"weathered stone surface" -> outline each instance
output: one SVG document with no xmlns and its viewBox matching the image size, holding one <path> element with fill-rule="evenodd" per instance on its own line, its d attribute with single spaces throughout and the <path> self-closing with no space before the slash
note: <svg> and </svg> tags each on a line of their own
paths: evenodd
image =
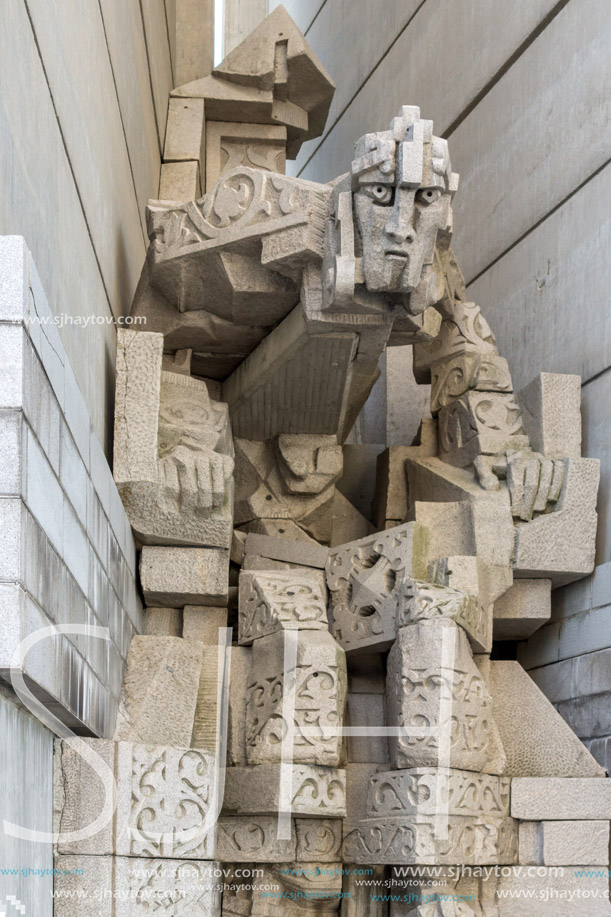
<svg viewBox="0 0 611 917">
<path fill-rule="evenodd" d="M 593 777 L 605 775 L 602 769 L 517 661 L 490 661 L 490 688 L 492 695 L 494 720 L 498 728 L 507 758 L 505 773 L 514 777 Z"/>
<path fill-rule="evenodd" d="M 256 863 L 291 862 L 295 860 L 296 842 L 294 828 L 290 839 L 278 839 L 278 818 L 270 816 L 220 816 L 217 825 L 217 860 L 229 863 Z"/>
<path fill-rule="evenodd" d="M 609 820 L 611 816 L 611 781 L 606 779 L 542 777 L 516 777 L 512 779 L 511 814 L 514 818 L 530 821 L 553 821 Z"/>
<path fill-rule="evenodd" d="M 347 862 L 361 864 L 367 863 L 376 864 L 406 865 L 411 864 L 512 864 L 517 862 L 518 842 L 517 823 L 514 819 L 505 817 L 482 816 L 475 818 L 452 816 L 448 818 L 448 838 L 438 839 L 435 834 L 436 821 L 434 816 L 413 816 L 403 818 L 365 819 L 357 828 L 345 835 L 343 846 L 343 859 Z"/>
<path fill-rule="evenodd" d="M 275 537 L 249 532 L 244 547 L 245 552 L 263 557 L 301 566 L 310 566 L 316 569 L 324 569 L 329 553 L 329 549 L 317 543 L 309 537 L 293 523 L 286 519 L 287 529 L 289 524 L 299 531 L 302 537 L 298 540 L 293 539 L 293 531 L 291 527 L 289 536 Z M 284 527 L 281 521 L 265 520 L 266 523 L 273 523 L 276 530 Z"/>
<path fill-rule="evenodd" d="M 175 859 L 171 860 L 135 857 L 77 856 L 59 856 L 55 858 L 57 902 L 55 908 L 60 917 L 80 917 L 84 914 L 93 917 L 139 917 L 144 908 L 158 909 L 160 901 L 171 901 L 171 917 L 219 917 L 221 903 L 218 877 L 214 876 L 217 863 L 212 862 Z M 88 901 L 84 904 L 83 892 L 87 892 Z M 89 902 L 94 909 L 88 909 Z"/>
<path fill-rule="evenodd" d="M 59 853 L 87 852 L 94 855 L 157 856 L 174 858 L 209 859 L 214 854 L 215 834 L 212 811 L 215 801 L 217 775 L 214 756 L 195 749 L 141 744 L 121 741 L 87 740 L 90 749 L 100 755 L 116 781 L 116 797 L 112 791 L 109 800 L 116 805 L 116 813 L 96 835 L 83 841 L 58 840 Z M 56 765 L 62 767 L 58 778 L 63 792 L 59 800 L 60 816 L 59 827 L 62 834 L 87 828 L 97 818 L 102 815 L 105 798 L 104 788 L 96 771 L 77 754 L 76 750 L 63 743 Z"/>
<path fill-rule="evenodd" d="M 210 121 L 206 124 L 205 139 L 206 188 L 210 189 L 223 174 L 238 166 L 244 165 L 273 172 L 285 173 L 287 131 L 284 125 L 251 124 L 217 121 Z"/>
<path fill-rule="evenodd" d="M 326 570 L 333 611 L 333 633 L 346 651 L 381 651 L 388 648 L 395 638 L 397 610 L 401 599 L 401 586 L 411 577 L 426 579 L 426 532 L 419 524 L 409 523 L 345 545 L 330 552 Z"/>
<path fill-rule="evenodd" d="M 550 619 L 551 611 L 551 581 L 547 579 L 522 579 L 514 581 L 513 585 L 494 602 L 493 621 L 493 632 L 495 640 L 517 640 L 526 639 Z"/>
<path fill-rule="evenodd" d="M 173 637 L 135 636 L 131 642 L 114 735 L 115 741 L 127 741 L 161 745 L 190 746 L 202 664 L 202 645 Z"/>
<path fill-rule="evenodd" d="M 493 714 L 491 697 L 473 659 L 466 636 L 462 629 L 445 618 L 428 620 L 400 629 L 398 637 L 389 654 L 386 697 L 388 724 L 429 734 L 388 736 L 392 766 L 397 769 L 426 766 L 438 766 L 445 758 L 445 764 L 455 768 L 476 771 L 483 770 L 491 757 L 493 749 Z M 456 721 L 461 724 L 460 730 L 452 726 Z"/>
<path fill-rule="evenodd" d="M 293 492 L 289 489 L 299 479 L 292 475 L 288 481 L 283 469 L 284 460 L 280 458 L 277 443 L 237 439 L 235 443 L 236 449 L 236 494 L 235 517 L 236 525 L 243 525 L 258 519 L 272 520 L 273 519 L 296 523 L 300 529 L 317 540 L 329 542 L 332 530 L 331 502 L 334 496 L 333 480 L 325 481 L 324 475 L 319 476 L 316 486 L 321 485 L 319 489 L 312 492 Z M 303 460 L 306 470 L 318 452 L 328 447 L 329 436 L 292 436 L 292 440 L 302 443 L 304 451 Z"/>
<path fill-rule="evenodd" d="M 183 611 L 183 622 L 182 637 L 187 640 L 198 640 L 207 645 L 216 647 L 219 642 L 219 628 L 227 627 L 227 617 L 228 613 L 226 607 L 216 607 L 205 605 L 200 606 L 186 605 Z"/>
<path fill-rule="evenodd" d="M 475 651 L 485 652 L 491 649 L 491 637 L 490 616 L 480 605 L 475 594 L 449 586 L 412 580 L 404 585 L 402 589 L 403 594 L 398 613 L 398 627 L 405 627 L 423 620 L 428 620 L 440 617 L 455 621 L 466 633 Z"/>
<path fill-rule="evenodd" d="M 592 572 L 594 565 L 596 527 L 597 523 L 596 506 L 600 469 L 598 460 L 568 458 L 565 462 L 565 475 L 561 494 L 554 511 L 540 515 L 529 522 L 519 524 L 516 528 L 516 546 L 514 570 L 518 577 L 542 577 L 551 579 L 553 588 L 570 582 Z"/>
<path fill-rule="evenodd" d="M 519 828 L 519 862 L 525 864 L 550 866 L 591 865 L 607 864 L 609 857 L 609 821 L 582 821 L 563 821 L 521 822 Z"/>
<path fill-rule="evenodd" d="M 498 902 L 498 917 L 530 917 L 533 913 L 532 899 L 537 900 L 537 917 L 580 917 L 583 913 L 591 917 L 611 917 L 611 907 L 608 898 L 608 880 L 606 876 L 588 878 L 586 887 L 579 868 L 572 865 L 559 876 L 557 868 L 541 868 L 536 870 L 537 875 L 526 878 L 516 872 L 493 881 L 489 890 L 488 907 Z M 524 891 L 530 892 L 528 899 L 517 897 Z"/>
<path fill-rule="evenodd" d="M 442 460 L 459 467 L 465 467 L 471 464 L 478 455 L 495 455 L 506 450 L 519 450 L 528 446 L 528 440 L 523 428 L 520 409 L 513 394 L 506 394 L 470 391 L 439 411 L 439 455 Z"/>
<path fill-rule="evenodd" d="M 510 778 L 444 768 L 413 768 L 405 770 L 379 771 L 370 777 L 367 804 L 367 816 L 374 818 L 391 817 L 409 815 L 434 815 L 438 808 L 444 808 L 451 816 L 474 817 L 484 816 L 507 817 L 510 813 Z"/>
<path fill-rule="evenodd" d="M 581 379 L 579 375 L 541 373 L 518 393 L 517 397 L 522 409 L 524 425 L 534 450 L 550 458 L 581 458 Z"/>
<path fill-rule="evenodd" d="M 226 405 L 211 401 L 205 382 L 181 373 L 161 371 L 161 350 L 164 346 L 161 335 L 122 330 L 118 338 L 117 387 L 120 396 L 115 419 L 115 479 L 129 519 L 137 538 L 144 544 L 194 544 L 223 547 L 230 547 L 231 533 L 233 452 Z M 151 372 L 159 372 L 160 384 L 151 383 Z M 142 452 L 133 468 L 133 453 L 140 448 Z M 130 431 L 133 425 L 137 438 L 132 442 Z"/>
<path fill-rule="evenodd" d="M 342 879 L 342 863 L 337 861 L 332 864 L 319 863 L 305 866 L 297 862 L 288 867 L 272 866 L 263 869 L 263 875 L 253 878 L 253 892 L 252 917 L 297 917 L 302 917 L 304 911 L 316 917 L 337 914 L 340 902 Z M 277 889 L 277 894 L 283 896 L 282 904 L 272 903 L 266 899 L 266 892 L 270 887 Z M 302 901 L 307 907 L 301 906 Z"/>
<path fill-rule="evenodd" d="M 336 488 L 333 498 L 332 509 L 330 545 L 334 547 L 365 537 L 373 532 L 374 528 L 352 503 Z"/>
<path fill-rule="evenodd" d="M 188 604 L 217 606 L 226 604 L 227 600 L 229 556 L 228 550 L 219 549 L 164 547 L 146 546 L 142 549 L 140 563 L 140 577 L 145 600 L 150 605 L 160 605 L 174 607 L 182 607 Z"/>
<path fill-rule="evenodd" d="M 271 634 L 286 627 L 297 627 L 301 630 L 328 630 L 326 591 L 322 589 L 316 572 L 256 573 L 243 571 L 240 575 L 239 596 L 239 643 L 250 644 L 254 639 Z"/>
<path fill-rule="evenodd" d="M 180 609 L 165 607 L 147 607 L 144 610 L 143 622 L 144 620 L 144 633 L 148 636 L 169 636 L 178 637 L 183 636 L 183 615 Z"/>
<path fill-rule="evenodd" d="M 346 812 L 345 771 L 332 768 L 293 764 L 283 771 L 281 764 L 263 764 L 257 766 L 227 768 L 223 806 L 223 814 L 244 815 L 274 815 L 284 813 L 320 818 L 342 818 Z M 287 809 L 280 804 L 284 798 L 291 801 Z"/>
<path fill-rule="evenodd" d="M 359 877 L 357 870 L 350 869 L 347 875 L 344 875 L 342 904 L 341 905 L 341 917 L 387 917 L 386 902 L 374 899 L 378 896 L 386 895 L 386 870 L 384 866 L 376 866 L 368 874 L 368 883 L 374 884 L 363 885 L 363 879 Z"/>
<path fill-rule="evenodd" d="M 173 162 L 163 163 L 161 167 L 159 190 L 159 199 L 165 201 L 184 201 L 195 200 L 201 196 L 201 190 L 199 164 L 195 161 Z"/>
<path fill-rule="evenodd" d="M 343 820 L 338 818 L 311 818 L 297 817 L 295 821 L 296 839 L 296 863 L 330 863 L 337 862 L 341 856 L 342 834 Z"/>
<path fill-rule="evenodd" d="M 204 103 L 202 99 L 182 99 L 170 98 L 163 156 L 164 162 L 189 161 L 197 161 L 202 168 L 205 160 L 204 139 Z"/>
<path fill-rule="evenodd" d="M 231 651 L 231 673 L 229 695 L 227 761 L 228 766 L 245 766 L 247 762 L 246 738 L 246 704 L 247 686 L 250 680 L 250 675 L 252 659 L 252 648 L 232 646 Z"/>
<path fill-rule="evenodd" d="M 321 631 L 299 631 L 297 637 L 294 703 L 294 714 L 290 727 L 285 709 L 287 686 L 285 678 L 285 641 L 288 630 L 256 639 L 252 649 L 252 666 L 247 685 L 246 728 L 246 745 L 249 764 L 267 764 L 281 761 L 282 740 L 288 727 L 293 731 L 292 759 L 294 763 L 304 763 L 338 767 L 342 743 L 340 731 L 343 720 L 347 685 L 345 653 L 329 633 Z M 288 679 L 293 677 L 289 668 Z"/>
</svg>

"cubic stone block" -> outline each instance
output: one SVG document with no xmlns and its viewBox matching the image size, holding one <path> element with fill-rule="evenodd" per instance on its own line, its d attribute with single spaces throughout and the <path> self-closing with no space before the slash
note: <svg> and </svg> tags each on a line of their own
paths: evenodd
<svg viewBox="0 0 611 917">
<path fill-rule="evenodd" d="M 225 790 L 223 804 L 223 814 L 246 815 L 268 814 L 273 815 L 288 811 L 292 815 L 326 818 L 342 818 L 346 812 L 346 779 L 344 770 L 309 765 L 293 764 L 283 769 L 280 764 L 264 764 L 256 766 L 228 768 L 225 773 Z M 284 799 L 289 803 L 286 809 L 280 804 Z"/>
<path fill-rule="evenodd" d="M 290 727 L 293 732 L 292 760 L 296 763 L 338 767 L 342 745 L 341 730 L 345 705 L 347 683 L 345 653 L 327 631 L 297 631 L 296 664 L 294 674 L 290 669 L 285 673 L 285 641 L 287 630 L 256 639 L 252 651 L 252 665 L 246 691 L 246 745 L 249 764 L 263 764 L 280 762 L 282 753 L 282 739 L 288 727 L 286 705 L 287 681 L 295 679 L 294 702 L 294 713 Z"/>
<path fill-rule="evenodd" d="M 296 863 L 332 863 L 338 861 L 341 857 L 343 822 L 342 818 L 317 818 L 297 817 L 295 821 L 296 839 Z"/>
<path fill-rule="evenodd" d="M 531 821 L 556 821 L 607 820 L 611 819 L 611 779 L 540 777 L 517 777 L 512 780 L 511 815 L 515 818 Z"/>
<path fill-rule="evenodd" d="M 391 645 L 396 635 L 398 606 L 402 600 L 402 586 L 411 578 L 426 579 L 426 556 L 427 536 L 423 527 L 415 523 L 406 524 L 331 550 L 326 570 L 327 582 L 331 595 L 333 614 L 333 634 L 347 652 L 383 651 Z"/>
<path fill-rule="evenodd" d="M 506 817 L 510 815 L 510 778 L 476 773 L 469 771 L 441 768 L 414 768 L 374 773 L 370 779 L 368 792 L 367 811 L 368 816 L 374 818 L 410 815 L 434 815 L 439 805 L 446 807 L 449 815 L 475 818 L 482 816 Z"/>
<path fill-rule="evenodd" d="M 518 393 L 517 397 L 522 409 L 523 422 L 533 449 L 549 458 L 581 458 L 581 376 L 566 374 L 540 373 Z"/>
<path fill-rule="evenodd" d="M 217 860 L 228 863 L 259 863 L 294 862 L 296 853 L 296 843 L 294 823 L 292 823 L 291 837 L 287 839 L 278 838 L 278 818 L 271 816 L 220 816 L 217 825 Z"/>
<path fill-rule="evenodd" d="M 477 771 L 483 770 L 492 757 L 494 746 L 494 728 L 492 702 L 488 689 L 476 666 L 464 631 L 447 618 L 436 618 L 401 628 L 388 658 L 387 693 L 387 720 L 389 725 L 413 730 L 415 734 L 388 736 L 392 766 L 397 769 L 438 765 L 440 754 L 450 755 L 446 762 L 453 768 Z M 463 725 L 458 731 L 451 724 L 457 721 Z"/>
<path fill-rule="evenodd" d="M 165 607 L 145 607 L 143 617 L 144 623 L 145 635 L 150 636 L 169 636 L 178 637 L 182 636 L 183 626 L 183 615 L 180 609 Z"/>
<path fill-rule="evenodd" d="M 328 625 L 326 602 L 326 590 L 322 589 L 316 571 L 260 573 L 241 571 L 239 585 L 239 643 L 250 644 L 256 638 L 271 634 L 286 627 L 297 627 L 301 630 L 321 629 L 327 631 Z"/>
<path fill-rule="evenodd" d="M 190 746 L 202 667 L 202 645 L 174 637 L 134 636 L 130 645 L 114 736 L 115 741 L 134 741 L 157 745 Z M 168 704 L 168 698 L 174 701 Z"/>
<path fill-rule="evenodd" d="M 140 563 L 140 577 L 145 600 L 148 605 L 179 607 L 187 605 L 206 605 L 219 606 L 228 604 L 228 585 L 229 551 L 221 549 L 162 547 L 146 546 L 142 549 Z"/>
<path fill-rule="evenodd" d="M 519 640 L 527 638 L 550 619 L 551 613 L 551 579 L 521 579 L 514 581 L 513 585 L 495 601 L 493 615 L 493 632 L 495 640 Z"/>
</svg>

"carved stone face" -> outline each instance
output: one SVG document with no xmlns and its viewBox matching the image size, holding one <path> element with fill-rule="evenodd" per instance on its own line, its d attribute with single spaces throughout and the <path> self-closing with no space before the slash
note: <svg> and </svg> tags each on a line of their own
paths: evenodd
<svg viewBox="0 0 611 917">
<path fill-rule="evenodd" d="M 392 123 L 389 131 L 366 135 L 357 142 L 352 166 L 353 206 L 362 245 L 362 262 L 365 284 L 370 291 L 406 294 L 415 291 L 422 279 L 425 267 L 432 264 L 439 231 L 449 229 L 451 217 L 451 198 L 458 179 L 451 173 L 446 141 L 432 136 L 432 122 L 419 119 L 419 109 L 405 107 Z"/>
</svg>

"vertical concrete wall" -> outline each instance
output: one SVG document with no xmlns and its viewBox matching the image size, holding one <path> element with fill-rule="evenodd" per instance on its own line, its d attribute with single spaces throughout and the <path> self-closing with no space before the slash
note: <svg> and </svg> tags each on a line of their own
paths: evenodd
<svg viewBox="0 0 611 917">
<path fill-rule="evenodd" d="M 110 455 L 116 330 L 113 321 L 128 313 L 146 250 L 144 209 L 147 199 L 157 196 L 169 92 L 174 84 L 171 44 L 173 4 L 164 0 L 4 0 L 0 13 L 0 177 L 2 188 L 0 234 L 20 234 L 28 240 L 54 315 L 66 317 L 59 330 L 99 438 Z M 68 323 L 89 318 L 88 326 Z"/>
<path fill-rule="evenodd" d="M 596 574 L 583 583 L 554 592 L 553 621 L 520 650 L 521 658 L 554 703 L 606 766 L 611 732 L 611 575 L 611 327 L 608 302 L 611 277 L 611 92 L 611 19 L 607 0 L 456 0 L 323 0 L 288 0 L 285 4 L 339 86 L 323 136 L 303 146 L 299 159 L 286 170 L 308 179 L 327 180 L 347 170 L 354 141 L 364 132 L 384 129 L 403 103 L 420 105 L 423 116 L 434 120 L 436 133 L 449 139 L 453 167 L 462 177 L 455 203 L 455 246 L 473 299 L 480 303 L 509 362 L 517 390 L 541 371 L 580 373 L 583 380 L 584 454 L 601 460 L 600 520 Z M 373 393 L 372 419 L 393 384 L 380 382 Z M 364 437 L 381 435 L 361 417 Z"/>
</svg>

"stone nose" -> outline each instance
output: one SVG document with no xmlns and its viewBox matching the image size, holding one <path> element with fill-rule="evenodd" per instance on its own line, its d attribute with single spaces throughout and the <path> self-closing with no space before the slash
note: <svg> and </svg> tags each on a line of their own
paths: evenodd
<svg viewBox="0 0 611 917">
<path fill-rule="evenodd" d="M 413 242 L 415 238 L 415 231 L 413 223 L 414 213 L 415 191 L 411 190 L 397 188 L 396 193 L 392 216 L 387 225 L 386 230 L 387 237 L 395 244 L 400 245 Z"/>
</svg>

